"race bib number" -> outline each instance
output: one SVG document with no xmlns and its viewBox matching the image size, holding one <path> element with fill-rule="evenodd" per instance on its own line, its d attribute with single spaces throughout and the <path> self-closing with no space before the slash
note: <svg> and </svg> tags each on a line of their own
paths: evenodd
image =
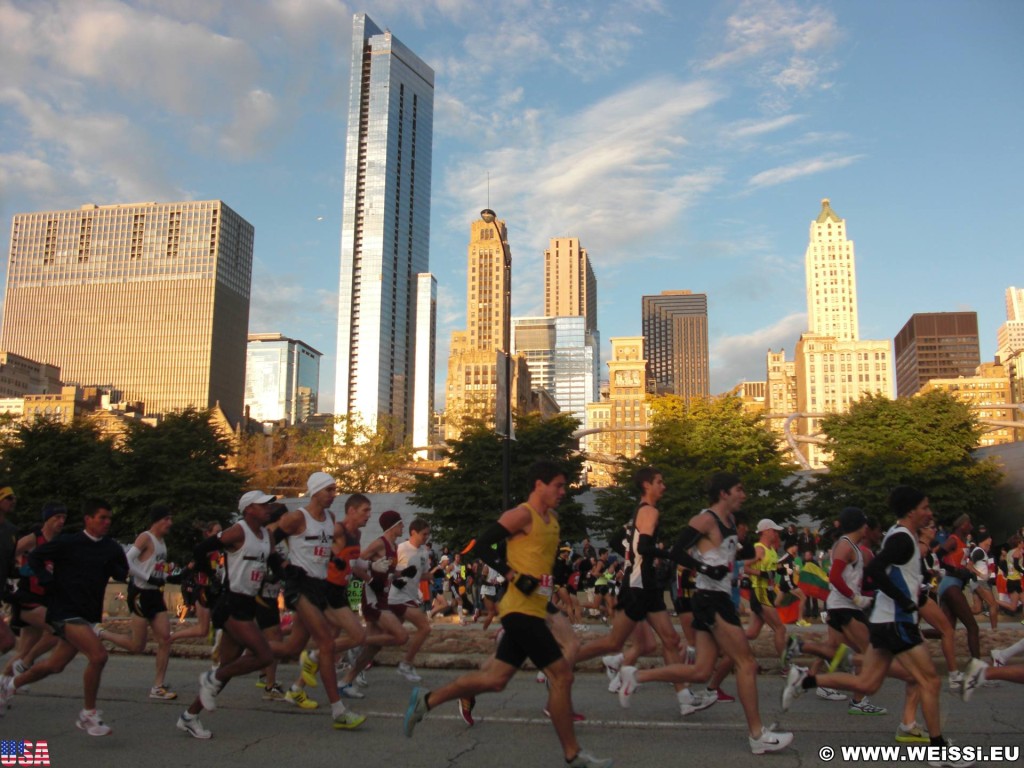
<svg viewBox="0 0 1024 768">
<path fill-rule="evenodd" d="M 548 574 L 540 576 L 539 583 L 536 593 L 550 598 L 553 593 L 553 588 L 554 584 L 552 575 Z"/>
</svg>

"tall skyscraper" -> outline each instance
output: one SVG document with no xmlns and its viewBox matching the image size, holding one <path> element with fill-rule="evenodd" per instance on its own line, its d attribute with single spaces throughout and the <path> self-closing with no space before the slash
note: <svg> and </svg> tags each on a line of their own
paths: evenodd
<svg viewBox="0 0 1024 768">
<path fill-rule="evenodd" d="M 192 407 L 207 408 L 218 403 L 233 424 L 242 416 L 254 228 L 221 201 L 112 205 L 85 205 L 81 209 L 18 214 L 13 219 L 0 348 L 61 368 L 63 380 L 84 385 L 109 385 L 120 391 L 126 401 L 143 401 L 148 414 Z"/>
<path fill-rule="evenodd" d="M 582 316 L 586 318 L 586 330 L 597 331 L 597 282 L 586 250 L 581 246 L 578 237 L 551 238 L 549 248 L 545 251 L 544 262 L 545 267 L 544 314 L 549 317 L 570 316 Z"/>
<path fill-rule="evenodd" d="M 286 337 L 279 333 L 249 334 L 246 361 L 245 405 L 249 410 L 249 417 L 257 421 L 286 421 L 288 425 L 304 422 L 318 410 L 320 352 L 299 340 Z"/>
<path fill-rule="evenodd" d="M 695 294 L 688 290 L 669 290 L 657 295 L 642 296 L 642 331 L 644 336 L 649 378 L 654 380 L 659 393 L 670 393 L 684 398 L 688 401 L 693 398 L 707 398 L 710 392 L 707 294 Z"/>
<path fill-rule="evenodd" d="M 514 353 L 525 357 L 530 372 L 532 389 L 544 389 L 555 399 L 561 413 L 569 414 L 579 419 L 582 428 L 586 428 L 586 404 L 597 400 L 594 362 L 598 354 L 596 337 L 587 331 L 585 316 L 565 317 L 533 317 L 513 318 Z"/>
<path fill-rule="evenodd" d="M 846 413 L 853 402 L 866 394 L 876 393 L 891 396 L 893 375 L 891 345 L 888 340 L 861 340 L 859 336 L 854 244 L 847 236 L 846 223 L 832 210 L 829 199 L 823 199 L 820 213 L 810 226 L 809 243 L 805 255 L 809 331 L 801 335 L 796 347 L 795 360 L 797 411 L 807 413 Z M 798 435 L 813 436 L 819 433 L 820 417 L 810 417 L 796 421 Z M 821 467 L 826 457 L 818 445 L 806 443 L 806 456 L 811 466 Z"/>
<path fill-rule="evenodd" d="M 504 364 L 505 354 L 511 351 L 510 327 L 511 255 L 506 225 L 491 209 L 483 209 L 478 220 L 472 223 L 467 255 L 467 281 L 466 330 L 453 332 L 449 358 L 446 394 L 446 439 L 459 436 L 467 419 L 478 419 L 494 425 L 503 414 L 505 391 Z M 518 409 L 529 408 L 530 396 L 529 371 L 524 357 L 518 356 L 512 361 L 513 402 Z"/>
<path fill-rule="evenodd" d="M 342 223 L 335 412 L 354 415 L 372 425 L 381 417 L 389 418 L 399 437 L 411 436 L 414 423 L 430 419 L 430 414 L 413 414 L 415 402 L 426 408 L 425 399 L 415 399 L 417 333 L 427 328 L 417 324 L 420 275 L 429 272 L 429 239 L 434 71 L 388 31 L 380 29 L 364 14 L 356 14 L 354 20 Z"/>
<path fill-rule="evenodd" d="M 436 330 L 437 298 L 437 281 L 431 273 L 420 273 L 417 278 L 415 371 L 412 438 L 417 457 L 424 459 L 433 458 L 433 453 L 426 449 L 434 443 L 433 434 L 435 390 Z"/>
<path fill-rule="evenodd" d="M 997 332 L 997 353 L 1001 359 L 1007 360 L 1011 357 L 1024 350 L 1024 290 L 1010 286 L 1006 292 L 1006 320 L 999 328 Z"/>
<path fill-rule="evenodd" d="M 943 313 L 915 313 L 894 338 L 897 397 L 908 397 L 916 393 L 930 380 L 973 376 L 981 362 L 977 316 L 976 312 L 947 312 Z"/>
</svg>

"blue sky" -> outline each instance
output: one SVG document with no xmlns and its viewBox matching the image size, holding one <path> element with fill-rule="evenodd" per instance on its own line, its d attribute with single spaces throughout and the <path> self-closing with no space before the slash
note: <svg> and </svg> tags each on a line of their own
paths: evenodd
<svg viewBox="0 0 1024 768">
<path fill-rule="evenodd" d="M 728 2 L 505 0 L 382 0 L 354 5 L 333 0 L 0 0 L 0 213 L 7 250 L 11 215 L 34 210 L 147 200 L 222 199 L 257 228 L 251 329 L 294 335 L 322 351 L 321 408 L 333 409 L 338 260 L 352 13 L 365 10 L 436 70 L 430 262 L 439 284 L 438 391 L 442 396 L 450 332 L 464 325 L 466 246 L 471 222 L 488 202 L 507 223 L 513 254 L 514 315 L 541 314 L 542 253 L 551 236 L 577 236 L 588 249 L 597 274 L 601 338 L 640 333 L 640 296 L 671 288 L 708 293 L 713 391 L 724 391 L 742 379 L 763 379 L 767 348 L 792 350 L 806 324 L 803 261 L 810 223 L 827 196 L 855 241 L 862 338 L 892 338 L 913 312 L 977 310 L 983 359 L 993 357 L 1006 287 L 1023 284 L 1020 226 L 1024 225 L 1024 4 L 1015 0 L 814 2 L 747 0 Z"/>
</svg>

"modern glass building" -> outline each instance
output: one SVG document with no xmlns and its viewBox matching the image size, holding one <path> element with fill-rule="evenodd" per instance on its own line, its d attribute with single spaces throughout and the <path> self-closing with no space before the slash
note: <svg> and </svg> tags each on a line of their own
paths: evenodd
<svg viewBox="0 0 1024 768">
<path fill-rule="evenodd" d="M 318 410 L 320 352 L 299 340 L 286 337 L 279 333 L 249 334 L 246 361 L 245 402 L 250 418 L 259 421 L 285 421 L 290 425 L 305 421 Z"/>
<path fill-rule="evenodd" d="M 514 354 L 525 356 L 533 389 L 546 389 L 558 404 L 561 413 L 567 413 L 579 419 L 582 429 L 587 427 L 587 403 L 598 400 L 598 379 L 599 342 L 596 332 L 587 331 L 585 316 L 564 317 L 533 317 L 513 318 L 514 334 Z"/>
<path fill-rule="evenodd" d="M 414 421 L 429 420 L 430 414 L 414 416 L 417 334 L 424 324 L 417 324 L 418 276 L 429 272 L 429 238 L 434 71 L 389 32 L 381 29 L 365 14 L 355 14 L 354 21 L 341 240 L 335 411 L 356 416 L 373 425 L 381 417 L 389 418 L 401 437 L 411 434 Z"/>
<path fill-rule="evenodd" d="M 642 328 L 647 356 L 648 376 L 656 382 L 658 392 L 674 394 L 687 399 L 708 397 L 710 392 L 708 322 L 707 295 L 686 290 L 669 290 L 657 295 L 642 296 Z"/>
<path fill-rule="evenodd" d="M 85 385 L 105 385 L 119 390 L 126 401 L 143 401 L 147 413 L 163 413 L 191 406 L 205 409 L 218 403 L 232 424 L 242 417 L 254 228 L 220 200 L 187 202 L 83 206 L 79 209 L 19 214 L 13 218 L 0 348 L 60 368 L 63 381 Z"/>
</svg>

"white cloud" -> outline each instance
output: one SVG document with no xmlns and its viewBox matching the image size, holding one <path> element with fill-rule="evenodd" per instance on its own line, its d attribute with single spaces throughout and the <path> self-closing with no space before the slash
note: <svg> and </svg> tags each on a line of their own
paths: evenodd
<svg viewBox="0 0 1024 768">
<path fill-rule="evenodd" d="M 806 313 L 793 313 L 766 327 L 748 333 L 720 337 L 713 342 L 711 353 L 712 392 L 727 391 L 741 381 L 764 380 L 766 376 L 766 355 L 769 350 L 787 349 L 792 352 L 801 333 L 806 331 L 807 320 Z M 793 359 L 791 353 L 786 357 Z"/>
<path fill-rule="evenodd" d="M 773 186 L 791 181 L 795 179 L 849 166 L 864 157 L 864 155 L 848 155 L 837 157 L 821 157 L 802 160 L 783 166 L 763 171 L 751 177 L 747 187 L 753 189 Z"/>
<path fill-rule="evenodd" d="M 726 140 L 735 140 L 752 138 L 775 132 L 792 125 L 802 119 L 803 115 L 791 114 L 768 119 L 754 119 L 742 120 L 725 127 L 722 132 L 723 136 Z"/>
</svg>

